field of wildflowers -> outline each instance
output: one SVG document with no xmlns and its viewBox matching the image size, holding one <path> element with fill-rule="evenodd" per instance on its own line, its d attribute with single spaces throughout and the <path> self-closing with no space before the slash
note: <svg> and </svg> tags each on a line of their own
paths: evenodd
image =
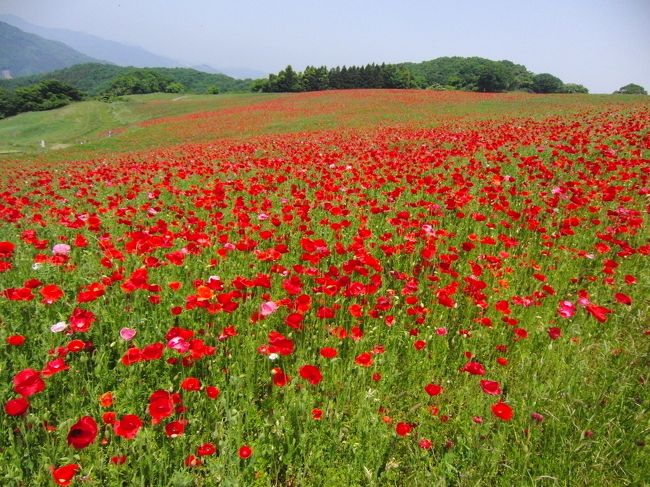
<svg viewBox="0 0 650 487">
<path fill-rule="evenodd" d="M 641 485 L 649 473 L 648 316 L 648 212 L 650 145 L 650 105 L 644 98 L 502 95 L 355 90 L 347 92 L 298 94 L 226 110 L 149 120 L 122 135 L 129 152 L 85 154 L 85 159 L 7 160 L 0 181 L 0 429 L 0 482 L 4 485 L 197 485 Z"/>
</svg>

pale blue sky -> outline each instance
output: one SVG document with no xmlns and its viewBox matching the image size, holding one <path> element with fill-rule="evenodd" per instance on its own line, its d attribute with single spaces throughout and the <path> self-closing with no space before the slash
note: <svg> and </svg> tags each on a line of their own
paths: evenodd
<svg viewBox="0 0 650 487">
<path fill-rule="evenodd" d="M 526 65 L 532 72 L 551 72 L 566 81 L 584 84 L 594 93 L 608 93 L 630 82 L 638 83 L 650 90 L 650 0 L 491 0 L 355 0 L 279 0 L 271 1 L 227 0 L 0 0 L 0 13 L 11 13 L 38 25 L 71 29 L 143 47 L 153 52 L 193 64 L 205 63 L 217 67 L 247 67 L 275 73 L 289 64 L 300 71 L 307 65 L 340 65 L 427 60 L 442 56 L 481 56 L 496 60 L 507 59 Z"/>
</svg>

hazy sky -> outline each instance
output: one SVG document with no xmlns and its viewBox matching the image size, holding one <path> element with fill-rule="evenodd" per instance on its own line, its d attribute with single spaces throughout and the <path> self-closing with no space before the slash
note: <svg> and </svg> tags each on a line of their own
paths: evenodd
<svg viewBox="0 0 650 487">
<path fill-rule="evenodd" d="M 496 60 L 507 59 L 526 66 L 535 73 L 550 72 L 565 81 L 584 84 L 594 93 L 611 92 L 630 82 L 639 83 L 650 91 L 650 0 L 400 0 L 277 0 L 273 1 L 223 0 L 0 0 L 0 13 L 11 13 L 38 25 L 71 29 L 142 47 L 156 53 L 193 64 L 207 64 L 217 67 L 246 67 L 274 73 L 290 64 L 299 71 L 309 64 L 326 66 L 426 60 L 442 56 L 480 56 Z"/>
</svg>

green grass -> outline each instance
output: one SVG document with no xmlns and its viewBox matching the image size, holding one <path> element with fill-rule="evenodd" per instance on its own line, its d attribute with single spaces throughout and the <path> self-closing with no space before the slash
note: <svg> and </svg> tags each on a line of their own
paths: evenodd
<svg viewBox="0 0 650 487">
<path fill-rule="evenodd" d="M 202 111 L 208 111 L 246 104 L 259 99 L 261 95 L 245 94 L 203 95 L 154 94 L 126 96 L 111 102 L 89 101 L 79 102 L 51 111 L 23 113 L 0 121 L 0 155 L 9 154 L 30 157 L 53 151 L 68 149 L 72 152 L 80 149 L 89 151 L 115 148 L 114 144 L 106 140 L 110 131 L 116 134 L 140 122 L 154 118 L 175 116 Z M 41 140 L 45 141 L 45 149 L 41 147 Z M 274 95 L 265 95 L 269 98 Z"/>
</svg>

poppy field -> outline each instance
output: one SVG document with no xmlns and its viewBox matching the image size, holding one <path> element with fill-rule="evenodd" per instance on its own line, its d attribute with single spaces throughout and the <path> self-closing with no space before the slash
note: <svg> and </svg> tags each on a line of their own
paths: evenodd
<svg viewBox="0 0 650 487">
<path fill-rule="evenodd" d="M 0 181 L 0 484 L 13 486 L 68 485 L 272 486 L 335 485 L 640 485 L 649 477 L 649 287 L 650 104 L 645 97 L 499 95 L 369 90 L 264 97 L 225 108 L 139 122 L 98 145 L 16 160 L 6 159 Z"/>
</svg>

